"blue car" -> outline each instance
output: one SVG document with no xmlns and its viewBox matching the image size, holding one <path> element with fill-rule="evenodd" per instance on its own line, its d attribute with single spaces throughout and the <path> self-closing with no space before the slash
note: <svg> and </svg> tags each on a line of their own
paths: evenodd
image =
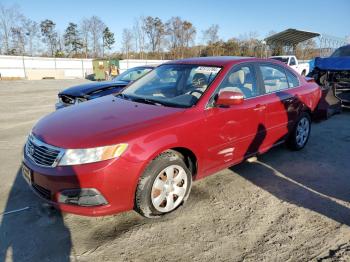
<svg viewBox="0 0 350 262">
<path fill-rule="evenodd" d="M 148 65 L 150 66 L 145 66 L 135 67 L 127 70 L 110 81 L 94 82 L 79 85 L 68 88 L 62 91 L 58 95 L 58 101 L 56 104 L 56 110 L 62 108 L 69 106 L 74 105 L 93 99 L 111 94 L 120 92 L 121 90 L 132 82 L 140 78 L 155 68 L 155 66 Z"/>
</svg>

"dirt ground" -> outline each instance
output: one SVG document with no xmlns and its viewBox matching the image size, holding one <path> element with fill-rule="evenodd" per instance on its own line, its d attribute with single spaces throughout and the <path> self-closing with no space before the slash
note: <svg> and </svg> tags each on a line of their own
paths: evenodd
<svg viewBox="0 0 350 262">
<path fill-rule="evenodd" d="M 305 149 L 299 152 L 292 152 L 281 146 L 258 158 L 257 162 L 241 164 L 196 182 L 186 205 L 167 217 L 155 220 L 144 219 L 133 211 L 113 216 L 92 218 L 60 213 L 49 208 L 33 194 L 20 175 L 21 151 L 27 134 L 38 119 L 53 110 L 57 92 L 66 87 L 86 81 L 84 80 L 43 80 L 39 81 L 18 81 L 12 82 L 0 81 L 0 213 L 28 207 L 30 208 L 16 213 L 0 215 L 0 261 L 311 261 L 350 261 L 350 110 L 329 120 L 314 124 L 311 137 Z"/>
</svg>

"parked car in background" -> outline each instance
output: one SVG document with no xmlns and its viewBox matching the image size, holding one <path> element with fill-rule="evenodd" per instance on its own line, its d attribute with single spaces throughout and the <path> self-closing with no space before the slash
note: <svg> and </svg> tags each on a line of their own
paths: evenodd
<svg viewBox="0 0 350 262">
<path fill-rule="evenodd" d="M 287 56 L 272 56 L 269 58 L 274 59 L 280 61 L 286 64 L 292 68 L 301 75 L 304 76 L 306 76 L 309 72 L 310 67 L 308 63 L 299 63 L 298 59 L 294 56 L 290 55 L 285 55 Z"/>
<path fill-rule="evenodd" d="M 91 216 L 107 215 L 133 209 L 146 217 L 157 217 L 173 211 L 186 201 L 191 191 L 192 180 L 199 179 L 241 162 L 249 157 L 264 153 L 273 147 L 285 141 L 292 150 L 301 150 L 307 143 L 311 130 L 311 116 L 320 98 L 320 87 L 314 82 L 308 82 L 284 64 L 274 60 L 251 58 L 219 57 L 209 57 L 178 60 L 161 65 L 117 94 L 103 97 L 63 110 L 59 110 L 43 118 L 34 126 L 25 145 L 23 161 L 23 174 L 32 189 L 41 197 L 62 211 Z"/>
<path fill-rule="evenodd" d="M 317 83 L 326 89 L 330 89 L 332 94 L 340 101 L 341 106 L 350 108 L 350 45 L 345 45 L 335 50 L 334 52 L 330 57 L 322 58 L 319 57 L 315 58 L 314 69 L 309 76 L 313 77 Z"/>
<path fill-rule="evenodd" d="M 66 89 L 62 91 L 58 94 L 58 101 L 56 104 L 56 110 L 65 107 L 78 104 L 83 102 L 114 93 L 118 92 L 124 88 L 124 87 L 148 73 L 149 71 L 153 70 L 155 66 L 149 66 L 145 66 L 135 67 L 127 70 L 110 81 L 93 82 L 76 86 L 71 87 Z"/>
</svg>

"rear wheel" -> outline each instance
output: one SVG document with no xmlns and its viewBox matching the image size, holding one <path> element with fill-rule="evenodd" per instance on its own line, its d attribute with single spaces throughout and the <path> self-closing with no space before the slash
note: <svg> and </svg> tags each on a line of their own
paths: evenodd
<svg viewBox="0 0 350 262">
<path fill-rule="evenodd" d="M 151 162 L 140 179 L 138 185 L 135 200 L 135 210 L 143 216 L 150 218 L 161 216 L 171 212 L 175 210 L 186 201 L 189 195 L 192 183 L 192 174 L 186 166 L 181 156 L 173 151 L 164 152 Z"/>
<path fill-rule="evenodd" d="M 305 112 L 303 112 L 299 117 L 292 131 L 289 135 L 289 137 L 287 143 L 290 149 L 295 150 L 300 150 L 305 147 L 308 141 L 310 135 L 311 129 L 311 118 L 309 114 Z"/>
</svg>

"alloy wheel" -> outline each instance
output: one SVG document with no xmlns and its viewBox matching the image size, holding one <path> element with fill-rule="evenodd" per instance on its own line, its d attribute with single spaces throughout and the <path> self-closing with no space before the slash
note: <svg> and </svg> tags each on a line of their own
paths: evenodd
<svg viewBox="0 0 350 262">
<path fill-rule="evenodd" d="M 302 118 L 301 118 L 297 126 L 296 135 L 296 142 L 299 147 L 303 147 L 307 140 L 309 135 L 310 129 L 310 123 L 308 118 L 304 117 Z"/>
</svg>

